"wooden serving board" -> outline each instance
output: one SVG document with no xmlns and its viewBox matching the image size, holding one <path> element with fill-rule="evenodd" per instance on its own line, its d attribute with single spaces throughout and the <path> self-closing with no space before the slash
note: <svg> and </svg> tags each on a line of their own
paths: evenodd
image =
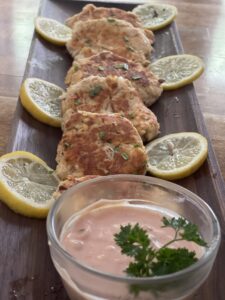
<svg viewBox="0 0 225 300">
<path fill-rule="evenodd" d="M 0 280 L 1 284 L 0 299 L 9 300 L 40 300 L 44 299 L 53 300 L 64 300 L 68 299 L 60 280 L 52 264 L 49 253 L 47 241 L 45 220 L 36 220 L 23 217 L 12 212 L 4 204 L 0 203 Z M 225 277 L 225 270 L 224 265 L 225 259 L 224 226 L 225 214 L 225 188 L 206 129 L 193 86 L 192 84 L 175 91 L 164 92 L 160 99 L 151 107 L 158 117 L 161 127 L 161 135 L 184 131 L 197 131 L 207 137 L 209 142 L 209 154 L 207 160 L 198 172 L 186 179 L 181 180 L 177 183 L 194 192 L 204 199 L 212 208 L 220 220 L 222 232 L 222 244 L 213 271 L 205 284 L 189 299 L 202 300 L 220 300 L 224 299 L 223 281 Z M 22 107 L 20 101 L 18 101 L 11 138 L 7 151 L 26 150 L 34 153 L 46 161 L 51 167 L 55 167 L 56 148 L 61 135 L 60 130 L 42 124 L 31 117 Z M 65 48 L 52 45 L 46 42 L 34 34 L 24 77 L 36 77 L 44 79 L 64 87 L 64 78 L 72 60 Z M 183 52 L 182 46 L 175 23 L 155 33 L 155 51 L 152 59 Z M 85 3 L 74 1 L 56 1 L 44 0 L 41 4 L 39 15 L 49 17 L 63 21 L 69 16 L 80 11 Z M 133 5 L 117 4 L 113 5 L 130 11 Z M 102 6 L 112 6 L 112 4 L 101 3 Z"/>
</svg>

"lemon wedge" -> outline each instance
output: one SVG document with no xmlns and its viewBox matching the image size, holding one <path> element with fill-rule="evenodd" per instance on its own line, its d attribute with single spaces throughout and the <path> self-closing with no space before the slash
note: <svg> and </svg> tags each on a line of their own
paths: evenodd
<svg viewBox="0 0 225 300">
<path fill-rule="evenodd" d="M 148 3 L 146 4 L 140 5 L 134 8 L 133 11 L 139 18 L 145 28 L 147 28 L 153 31 L 158 30 L 163 28 L 169 24 L 173 21 L 177 14 L 177 10 L 175 6 L 166 4 L 152 4 Z"/>
<path fill-rule="evenodd" d="M 72 29 L 63 24 L 53 19 L 41 17 L 37 17 L 35 21 L 35 28 L 38 33 L 41 36 L 46 40 L 51 43 L 61 46 L 65 45 L 67 41 L 71 39 L 72 33 Z"/>
<path fill-rule="evenodd" d="M 14 211 L 23 215 L 31 217 L 42 218 L 46 217 L 53 200 L 52 194 L 56 189 L 58 184 L 58 180 L 51 168 L 49 168 L 45 162 L 36 156 L 29 152 L 21 151 L 17 151 L 6 154 L 0 157 L 0 199 L 9 207 Z"/>
<path fill-rule="evenodd" d="M 199 57 L 191 55 L 185 54 L 176 55 L 164 57 L 156 61 L 150 65 L 151 71 L 161 79 L 165 81 L 162 84 L 162 88 L 165 90 L 171 90 L 176 89 L 191 83 L 195 80 L 201 75 L 204 70 L 204 65 L 202 61 Z"/>
<path fill-rule="evenodd" d="M 64 92 L 64 90 L 56 85 L 46 81 L 36 78 L 29 78 L 24 81 L 21 87 L 20 92 L 20 97 L 22 104 L 27 111 L 36 119 L 46 124 L 57 127 L 61 127 L 61 102 L 60 97 Z"/>
<path fill-rule="evenodd" d="M 170 134 L 163 137 L 155 140 L 150 143 L 146 146 L 146 149 L 148 157 L 148 171 L 155 176 L 168 180 L 174 180 L 183 178 L 188 176 L 192 174 L 197 170 L 198 170 L 205 160 L 207 156 L 208 150 L 208 144 L 206 138 L 199 134 L 194 132 L 182 132 L 180 133 Z"/>
</svg>

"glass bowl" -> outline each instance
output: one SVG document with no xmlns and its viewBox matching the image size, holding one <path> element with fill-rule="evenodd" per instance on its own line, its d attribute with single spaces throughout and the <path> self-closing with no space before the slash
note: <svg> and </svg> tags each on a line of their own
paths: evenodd
<svg viewBox="0 0 225 300">
<path fill-rule="evenodd" d="M 215 215 L 209 206 L 200 198 L 192 192 L 173 183 L 158 179 L 145 176 L 127 175 L 113 175 L 93 179 L 79 184 L 71 188 L 62 195 L 54 204 L 49 213 L 47 221 L 47 228 L 51 257 L 56 269 L 60 275 L 69 296 L 71 300 L 86 299 L 92 300 L 109 299 L 111 300 L 116 299 L 124 300 L 135 299 L 152 300 L 157 299 L 184 299 L 195 291 L 207 278 L 213 265 L 218 249 L 220 242 L 220 229 L 218 221 Z M 196 263 L 181 271 L 168 275 L 145 278 L 139 278 L 123 276 L 117 276 L 107 273 L 101 272 L 81 263 L 68 253 L 62 246 L 59 239 L 64 225 L 72 216 L 89 205 L 101 199 L 117 200 L 124 199 L 130 199 L 134 205 L 136 199 L 139 206 L 141 200 L 144 205 L 152 205 L 168 209 L 180 215 L 198 226 L 201 235 L 208 245 L 203 255 Z"/>
</svg>

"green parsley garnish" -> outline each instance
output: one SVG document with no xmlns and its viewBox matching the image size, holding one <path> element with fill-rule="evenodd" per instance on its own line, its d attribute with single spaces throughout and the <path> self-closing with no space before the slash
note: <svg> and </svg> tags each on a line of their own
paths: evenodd
<svg viewBox="0 0 225 300">
<path fill-rule="evenodd" d="M 73 67 L 73 71 L 76 72 L 79 70 L 79 66 L 78 65 L 74 65 Z"/>
<path fill-rule="evenodd" d="M 142 78 L 142 76 L 140 75 L 133 75 L 132 78 L 134 80 L 138 80 Z"/>
<path fill-rule="evenodd" d="M 126 63 L 120 63 L 122 64 L 118 64 L 114 65 L 115 70 L 116 69 L 120 69 L 127 70 L 129 69 L 129 65 Z"/>
<path fill-rule="evenodd" d="M 175 241 L 180 240 L 192 241 L 201 246 L 207 246 L 206 242 L 202 239 L 201 238 L 198 232 L 198 229 L 196 225 L 189 222 L 186 219 L 182 218 L 177 218 L 179 219 L 174 218 L 170 219 L 170 220 L 165 217 L 163 217 L 163 221 L 162 219 L 164 225 L 161 227 L 170 227 L 174 229 L 175 231 L 175 235 L 174 240 L 173 240 L 165 245 L 163 246 L 165 247 Z"/>
<path fill-rule="evenodd" d="M 135 52 L 135 49 L 133 47 L 129 46 L 125 47 L 128 48 L 126 49 L 132 52 Z"/>
<path fill-rule="evenodd" d="M 92 45 L 92 41 L 89 39 L 87 39 L 86 38 L 85 43 L 87 46 L 91 46 Z"/>
<path fill-rule="evenodd" d="M 75 99 L 74 102 L 75 105 L 80 105 L 81 104 L 81 100 L 79 99 Z"/>
<path fill-rule="evenodd" d="M 189 250 L 185 248 L 172 249 L 170 248 L 162 248 L 157 251 L 157 252 L 155 257 L 156 261 L 152 263 L 152 271 L 154 275 L 152 276 L 157 276 L 169 274 L 176 272 L 188 267 L 194 263 L 198 260 L 195 255 L 195 252 Z"/>
<path fill-rule="evenodd" d="M 139 144 L 134 144 L 134 148 L 138 148 L 142 146 Z"/>
<path fill-rule="evenodd" d="M 104 71 L 104 67 L 102 66 L 98 66 L 98 70 L 103 71 Z"/>
<path fill-rule="evenodd" d="M 63 144 L 64 148 L 64 149 L 68 149 L 70 146 L 71 145 L 67 142 L 66 142 Z"/>
<path fill-rule="evenodd" d="M 95 97 L 96 96 L 101 92 L 102 88 L 102 87 L 98 85 L 96 86 L 89 91 L 90 98 L 91 97 Z"/>
<path fill-rule="evenodd" d="M 114 147 L 114 152 L 119 152 L 119 148 L 120 146 L 119 145 Z"/>
<path fill-rule="evenodd" d="M 99 134 L 100 139 L 104 139 L 106 135 L 107 134 L 103 131 L 100 131 Z"/>
<path fill-rule="evenodd" d="M 124 152 L 122 152 L 121 155 L 124 160 L 128 160 L 129 158 L 128 154 Z"/>
<path fill-rule="evenodd" d="M 134 119 L 135 117 L 135 113 L 133 112 L 131 113 L 129 113 L 128 116 L 129 119 Z"/>
<path fill-rule="evenodd" d="M 197 261 L 196 253 L 185 248 L 179 248 L 175 249 L 169 248 L 167 246 L 177 241 L 185 240 L 194 242 L 201 246 L 207 246 L 206 242 L 201 238 L 196 225 L 189 222 L 183 218 L 174 219 L 176 218 L 169 219 L 163 216 L 163 227 L 171 227 L 175 230 L 174 238 L 159 249 L 154 249 L 151 245 L 151 241 L 147 233 L 147 231 L 140 227 L 138 223 L 134 226 L 128 225 L 120 227 L 120 232 L 114 235 L 114 239 L 116 243 L 121 249 L 121 253 L 131 257 L 135 260 L 130 263 L 128 267 L 125 271 L 129 276 L 142 277 L 149 277 L 170 274 L 181 270 L 188 267 Z"/>
<path fill-rule="evenodd" d="M 129 42 L 129 38 L 126 36 L 123 37 L 123 38 L 125 42 Z"/>
<path fill-rule="evenodd" d="M 115 23 L 117 21 L 113 18 L 108 17 L 107 20 L 107 21 L 111 23 Z"/>
</svg>

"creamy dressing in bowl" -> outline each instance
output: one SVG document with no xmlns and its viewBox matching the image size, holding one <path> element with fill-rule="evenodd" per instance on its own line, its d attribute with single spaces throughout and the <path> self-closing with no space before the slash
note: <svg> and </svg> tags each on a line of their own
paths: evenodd
<svg viewBox="0 0 225 300">
<path fill-rule="evenodd" d="M 59 200 L 55 202 L 48 216 L 47 225 L 50 252 L 54 265 L 60 275 L 71 300 L 94 300 L 98 299 L 111 300 L 174 300 L 183 299 L 193 293 L 206 279 L 213 265 L 218 249 L 220 241 L 220 229 L 217 218 L 208 205 L 196 195 L 178 185 L 158 179 L 145 176 L 127 175 L 112 175 L 93 179 L 79 184 L 66 191 Z M 128 276 L 124 271 L 130 262 L 126 255 L 122 255 L 114 240 L 114 234 L 120 232 L 120 225 L 134 224 L 139 223 L 140 227 L 144 227 L 147 231 L 154 247 L 159 247 L 170 239 L 170 233 L 174 238 L 174 232 L 167 232 L 168 228 L 161 228 L 163 216 L 169 218 L 181 216 L 197 226 L 202 237 L 206 241 L 208 246 L 203 249 L 191 243 L 179 245 L 171 244 L 169 246 L 184 246 L 195 251 L 199 259 L 196 263 L 180 271 L 166 275 L 147 277 L 140 277 Z"/>
<path fill-rule="evenodd" d="M 71 255 L 80 262 L 99 271 L 116 275 L 123 275 L 124 271 L 132 260 L 132 258 L 122 254 L 119 246 L 117 246 L 114 240 L 114 235 L 120 231 L 120 225 L 125 226 L 129 224 L 134 225 L 138 223 L 141 227 L 147 231 L 153 247 L 157 249 L 161 247 L 174 238 L 175 231 L 171 228 L 163 228 L 162 218 L 165 216 L 170 218 L 175 217 L 181 217 L 174 212 L 157 206 L 149 205 L 144 205 L 142 200 L 138 205 L 138 200 L 134 200 L 135 204 L 130 200 L 99 200 L 98 202 L 82 211 L 78 214 L 72 216 L 64 226 L 60 239 L 64 249 Z M 184 241 L 178 241 L 169 246 L 172 248 L 186 248 L 191 251 L 195 251 L 198 258 L 202 256 L 204 252 L 204 248 L 192 242 Z"/>
</svg>

